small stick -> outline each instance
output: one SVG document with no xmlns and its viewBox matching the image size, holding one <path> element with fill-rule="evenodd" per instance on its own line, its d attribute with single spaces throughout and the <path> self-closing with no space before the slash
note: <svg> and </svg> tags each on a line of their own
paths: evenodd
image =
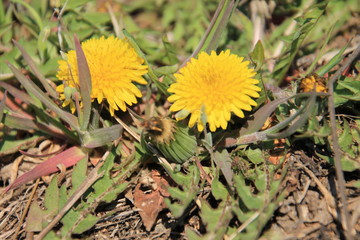
<svg viewBox="0 0 360 240">
<path fill-rule="evenodd" d="M 198 158 L 199 157 L 195 157 L 195 162 L 198 168 L 201 173 L 201 174 L 207 181 L 210 185 L 212 184 L 212 180 L 209 176 L 205 171 L 202 166 Z"/>
<path fill-rule="evenodd" d="M 35 240 L 40 240 L 44 238 L 47 234 L 61 219 L 66 213 L 75 203 L 88 189 L 89 187 L 93 185 L 94 182 L 104 175 L 104 173 L 98 173 L 98 171 L 103 162 L 100 162 L 90 173 L 85 181 L 78 187 L 76 192 L 72 195 L 66 204 L 59 212 L 55 218 L 44 228 L 36 238 Z"/>
<path fill-rule="evenodd" d="M 338 140 L 336 122 L 335 114 L 334 93 L 334 84 L 335 82 L 346 68 L 359 56 L 360 52 L 360 45 L 358 45 L 357 49 L 352 53 L 342 67 L 336 71 L 336 72 L 330 79 L 327 85 L 330 95 L 328 99 L 328 109 L 330 118 L 331 134 L 333 146 L 335 167 L 337 180 L 338 184 L 338 193 L 340 197 L 342 204 L 341 210 L 342 214 L 342 218 L 340 218 L 345 234 L 345 238 L 349 240 L 353 239 L 353 236 L 350 231 L 351 230 L 351 226 L 349 213 L 347 207 L 347 198 L 345 192 L 345 183 L 344 176 L 341 164 L 341 155 L 342 155 Z"/>
<path fill-rule="evenodd" d="M 337 218 L 338 217 L 336 211 L 334 211 L 336 204 L 334 197 L 331 194 L 327 189 L 320 181 L 311 170 L 308 169 L 301 161 L 297 160 L 296 161 L 306 173 L 317 185 L 320 191 L 324 197 L 327 204 L 328 205 L 328 209 L 333 218 Z"/>
<path fill-rule="evenodd" d="M 40 178 L 38 178 L 34 186 L 27 203 L 22 215 L 18 226 L 16 230 L 15 234 L 13 238 L 14 240 L 18 239 L 18 235 L 19 233 L 24 220 L 27 214 L 31 203 L 35 194 L 37 188 L 39 184 Z"/>
</svg>

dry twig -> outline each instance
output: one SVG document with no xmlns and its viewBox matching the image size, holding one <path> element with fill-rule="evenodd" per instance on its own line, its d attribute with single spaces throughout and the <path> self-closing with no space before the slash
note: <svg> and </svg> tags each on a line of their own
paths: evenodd
<svg viewBox="0 0 360 240">
<path fill-rule="evenodd" d="M 347 199 L 345 191 L 345 183 L 344 176 L 341 165 L 341 155 L 342 155 L 340 147 L 338 143 L 338 139 L 337 132 L 335 115 L 334 92 L 334 83 L 340 76 L 345 69 L 359 56 L 360 52 L 360 44 L 356 50 L 352 53 L 342 67 L 338 69 L 334 75 L 330 79 L 327 85 L 328 91 L 330 95 L 328 99 L 328 107 L 330 118 L 331 134 L 333 146 L 335 167 L 338 185 L 338 193 L 342 202 L 342 206 L 341 210 L 342 214 L 340 221 L 344 230 L 345 235 L 346 239 L 350 240 L 354 238 L 350 231 L 351 227 L 350 219 L 349 214 L 347 207 Z"/>
</svg>

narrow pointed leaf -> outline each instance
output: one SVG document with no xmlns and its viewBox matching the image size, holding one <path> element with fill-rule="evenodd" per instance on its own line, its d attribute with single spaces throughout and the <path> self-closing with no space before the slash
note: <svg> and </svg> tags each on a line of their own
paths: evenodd
<svg viewBox="0 0 360 240">
<path fill-rule="evenodd" d="M 0 24 L 4 24 L 5 22 L 5 13 L 4 2 L 2 1 L 0 1 Z"/>
<path fill-rule="evenodd" d="M 83 110 L 81 115 L 80 113 L 80 126 L 82 131 L 86 130 L 89 124 L 91 111 L 91 95 L 92 87 L 91 76 L 88 64 L 84 53 L 81 47 L 81 45 L 77 37 L 75 35 L 74 38 L 75 46 L 78 68 L 80 87 L 81 99 L 83 103 Z"/>
<path fill-rule="evenodd" d="M 145 55 L 135 40 L 131 35 L 129 32 L 124 29 L 123 32 L 124 35 L 127 39 L 131 45 L 135 50 L 138 55 L 143 59 L 144 59 L 145 63 L 148 67 L 148 73 L 144 76 L 148 76 L 151 80 L 161 92 L 167 96 L 171 95 L 170 94 L 167 90 L 168 86 L 165 84 L 159 81 L 156 75 L 150 66 Z"/>
<path fill-rule="evenodd" d="M 30 68 L 31 70 L 39 80 L 42 84 L 49 95 L 56 99 L 58 98 L 58 94 L 56 92 L 50 85 L 45 78 L 41 73 L 34 62 L 30 56 L 26 51 L 17 41 L 13 40 L 13 42 L 17 48 L 21 51 L 23 57 Z"/>
<path fill-rule="evenodd" d="M 16 129 L 27 130 L 25 131 L 31 130 L 35 130 L 39 131 L 40 130 L 36 124 L 35 123 L 33 119 L 24 118 L 20 117 L 13 116 L 9 114 L 5 114 L 3 124 L 4 122 L 4 125 L 10 128 Z"/>
<path fill-rule="evenodd" d="M 25 92 L 21 91 L 17 88 L 16 88 L 9 84 L 5 82 L 1 81 L 0 82 L 0 87 L 1 87 L 7 90 L 10 94 L 16 98 L 20 99 L 21 101 L 25 103 L 30 104 L 36 105 L 34 100 L 27 94 Z"/>
<path fill-rule="evenodd" d="M 10 63 L 7 63 L 8 66 L 14 74 L 18 81 L 24 86 L 26 90 L 36 98 L 38 99 L 51 110 L 56 113 L 59 117 L 69 124 L 73 129 L 78 130 L 78 126 L 76 117 L 69 113 L 64 111 L 57 106 L 37 85 L 32 81 L 27 78 L 16 68 Z"/>
<path fill-rule="evenodd" d="M 175 48 L 171 45 L 166 35 L 164 35 L 162 39 L 163 44 L 166 51 L 166 54 L 169 60 L 169 65 L 174 65 L 178 63 L 179 61 L 177 57 Z"/>
<path fill-rule="evenodd" d="M 296 112 L 286 119 L 280 122 L 274 126 L 264 131 L 264 133 L 266 133 L 269 138 L 270 134 L 274 134 L 285 128 L 299 116 L 302 114 L 303 114 L 304 110 L 307 108 L 307 104 L 305 104 Z"/>
<path fill-rule="evenodd" d="M 87 156 L 79 147 L 74 146 L 55 156 L 50 158 L 44 162 L 38 165 L 33 169 L 17 178 L 14 182 L 5 189 L 4 193 L 10 190 L 18 187 L 28 182 L 43 176 L 59 171 L 57 166 L 60 164 L 64 165 L 66 168 L 75 165 L 79 161 Z"/>
<path fill-rule="evenodd" d="M 256 44 L 254 49 L 250 56 L 252 60 L 256 65 L 256 67 L 255 71 L 258 71 L 262 66 L 264 62 L 265 57 L 264 54 L 264 49 L 261 40 L 259 40 Z"/>
<path fill-rule="evenodd" d="M 347 48 L 350 42 L 348 42 L 344 47 L 340 49 L 338 53 L 327 63 L 323 66 L 317 70 L 316 69 L 316 73 L 320 76 L 322 76 L 328 72 L 336 65 L 340 63 L 344 57 L 343 54 L 344 52 Z"/>
<path fill-rule="evenodd" d="M 191 58 L 196 57 L 199 52 L 204 51 L 208 52 L 208 53 L 212 50 L 216 49 L 219 39 L 224 29 L 225 29 L 231 14 L 236 7 L 238 1 L 230 0 L 222 0 L 218 5 L 217 9 L 204 35 L 196 49 L 186 61 L 182 63 L 183 67 Z"/>
<path fill-rule="evenodd" d="M 40 32 L 43 28 L 43 23 L 41 18 L 37 11 L 29 4 L 25 1 L 21 0 L 12 0 L 13 3 L 17 3 L 23 5 L 28 11 L 39 28 Z"/>
<path fill-rule="evenodd" d="M 261 128 L 268 118 L 278 106 L 279 105 L 289 100 L 292 96 L 289 97 L 281 98 L 273 101 L 266 104 L 258 110 L 256 112 L 253 116 L 253 119 L 248 121 L 247 122 L 246 124 L 247 126 L 241 129 L 240 132 L 240 136 L 247 135 L 248 135 L 257 131 Z"/>
<path fill-rule="evenodd" d="M 86 178 L 87 168 L 87 160 L 84 158 L 81 160 L 74 166 L 71 180 L 72 190 L 75 191 L 82 183 Z M 74 192 L 69 192 L 69 194 L 72 194 Z"/>
<path fill-rule="evenodd" d="M 287 137 L 291 135 L 297 131 L 297 129 L 301 128 L 308 120 L 308 117 L 315 103 L 316 97 L 317 96 L 313 95 L 306 101 L 305 106 L 303 114 L 300 115 L 296 121 L 285 130 L 279 133 L 273 134 L 267 134 L 268 137 L 276 139 L 283 138 Z"/>
<path fill-rule="evenodd" d="M 324 96 L 324 94 L 322 93 L 308 92 L 310 93 L 303 93 L 294 95 L 289 97 L 278 99 L 267 104 L 258 110 L 254 115 L 254 119 L 247 122 L 248 127 L 241 129 L 240 133 L 240 137 L 236 140 L 233 138 L 227 138 L 225 144 L 228 147 L 237 145 L 246 144 L 262 141 L 265 141 L 271 139 L 277 138 L 281 135 L 276 135 L 275 133 L 286 127 L 297 117 L 303 113 L 305 108 L 306 108 L 310 105 L 306 104 L 295 113 L 285 120 L 270 128 L 262 132 L 257 132 L 261 127 L 269 116 L 275 110 L 278 105 L 294 97 L 303 97 L 316 98 L 316 96 Z M 297 126 L 292 127 L 290 131 L 293 131 L 295 127 L 297 127 L 300 125 L 295 125 Z M 289 130 L 285 132 L 289 135 Z M 300 122 L 296 123 L 297 124 L 301 123 L 302 119 Z"/>
<path fill-rule="evenodd" d="M 58 212 L 59 208 L 59 189 L 57 185 L 58 183 L 58 178 L 59 177 L 55 176 L 50 183 L 47 188 L 45 193 L 44 200 L 45 213 L 46 213 L 51 216 L 55 216 Z"/>
<path fill-rule="evenodd" d="M 54 119 L 48 118 L 48 122 L 46 123 L 37 119 L 28 118 L 21 115 L 17 116 L 14 114 L 6 114 L 3 120 L 4 125 L 10 128 L 16 129 L 27 130 L 25 131 L 33 130 L 44 133 L 51 136 L 61 139 L 63 139 L 71 143 L 78 143 L 79 141 L 78 137 L 72 132 L 60 123 Z"/>
<path fill-rule="evenodd" d="M 247 121 L 246 126 L 241 129 L 240 132 L 240 136 L 248 135 L 256 132 L 261 128 L 268 118 L 278 106 L 279 105 L 287 101 L 292 98 L 298 98 L 315 96 L 328 96 L 328 94 L 319 92 L 309 92 L 305 93 L 301 93 L 293 95 L 288 97 L 280 98 L 271 102 L 268 103 L 262 107 L 258 110 L 256 112 L 253 116 L 253 119 Z"/>
<path fill-rule="evenodd" d="M 0 159 L 5 156 L 17 153 L 21 150 L 29 148 L 29 146 L 33 146 L 33 144 L 40 141 L 44 139 L 44 136 L 38 135 L 39 134 L 35 134 L 32 136 L 27 138 L 17 139 L 16 130 L 12 130 L 14 131 L 7 132 L 7 133 L 2 139 L 0 142 Z"/>
<path fill-rule="evenodd" d="M 290 39 L 290 44 L 284 49 L 282 57 L 277 61 L 275 68 L 271 77 L 276 80 L 278 84 L 281 83 L 285 75 L 288 71 L 290 67 L 293 63 L 293 61 L 301 46 L 306 36 L 308 35 L 324 12 L 327 2 L 314 5 L 310 8 L 308 12 L 306 12 L 305 16 L 296 18 L 297 24 L 297 29 L 292 35 L 288 36 L 289 41 Z"/>
<path fill-rule="evenodd" d="M 233 179 L 232 161 L 230 157 L 230 155 L 226 149 L 224 149 L 220 152 L 216 151 L 214 154 L 214 160 L 216 164 L 221 170 L 221 171 L 223 174 L 228 185 L 231 187 L 233 186 L 232 178 Z"/>
<path fill-rule="evenodd" d="M 312 73 L 314 69 L 318 63 L 319 59 L 322 57 L 323 57 L 325 51 L 328 46 L 328 44 L 330 40 L 333 35 L 332 33 L 335 27 L 338 23 L 339 22 L 336 22 L 331 26 L 326 34 L 326 38 L 323 43 L 321 48 L 318 54 L 316 54 L 316 56 L 314 60 L 308 69 L 307 69 L 305 74 L 304 75 L 306 76 Z M 319 76 L 323 76 L 324 72 L 322 75 Z"/>
</svg>

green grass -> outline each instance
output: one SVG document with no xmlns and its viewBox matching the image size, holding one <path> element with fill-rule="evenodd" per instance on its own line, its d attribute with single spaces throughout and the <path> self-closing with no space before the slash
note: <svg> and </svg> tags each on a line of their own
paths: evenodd
<svg viewBox="0 0 360 240">
<path fill-rule="evenodd" d="M 44 139 L 69 145 L 63 152 L 69 156 L 67 165 L 75 167 L 52 174 L 53 178 L 41 196 L 41 207 L 35 200 L 30 206 L 25 223 L 16 220 L 17 231 L 8 234 L 23 240 L 35 232 L 46 239 L 66 239 L 96 236 L 103 220 L 115 214 L 114 204 L 130 192 L 137 194 L 137 186 L 144 185 L 151 193 L 166 192 L 156 198 L 162 204 L 151 206 L 170 213 L 170 217 L 159 216 L 165 222 L 170 219 L 176 223 L 169 234 L 173 237 L 177 231 L 190 239 L 258 239 L 262 237 L 282 239 L 271 227 L 283 202 L 292 197 L 295 191 L 289 189 L 289 176 L 303 167 L 293 168 L 305 162 L 296 157 L 299 152 L 330 173 L 316 177 L 328 180 L 329 175 L 337 177 L 337 187 L 325 185 L 337 194 L 327 198 L 327 204 L 343 202 L 337 206 L 347 219 L 334 215 L 333 224 L 338 224 L 341 236 L 352 239 L 357 221 L 350 221 L 353 211 L 347 208 L 347 200 L 359 194 L 360 148 L 359 107 L 360 93 L 358 47 L 354 41 L 349 41 L 347 36 L 355 37 L 352 22 L 360 10 L 356 0 L 344 1 L 281 1 L 266 3 L 228 1 L 220 2 L 211 0 L 195 1 L 146 0 L 117 2 L 108 0 L 108 5 L 101 6 L 101 1 L 31 1 L 14 0 L 0 2 L 0 88 L 2 99 L 0 105 L 1 133 L 0 156 L 14 159 L 25 151 L 38 146 Z M 198 145 L 181 156 L 186 156 L 183 164 L 168 164 L 176 149 L 157 146 L 151 142 L 141 122 L 155 116 L 170 117 L 167 88 L 174 80 L 174 74 L 192 57 L 196 57 L 199 51 L 225 50 L 226 48 L 250 61 L 262 88 L 261 97 L 256 100 L 259 105 L 242 120 L 233 116 L 226 130 L 190 134 Z M 100 109 L 105 107 L 91 101 L 83 81 L 80 90 L 84 104 L 78 115 L 61 106 L 61 102 L 54 90 L 61 83 L 56 77 L 58 62 L 65 52 L 74 49 L 81 55 L 80 44 L 74 40 L 74 33 L 80 42 L 95 37 L 114 35 L 128 40 L 150 68 L 145 78 L 148 84 L 140 87 L 145 96 L 127 112 L 118 111 L 116 119 Z M 314 73 L 324 77 L 327 93 L 301 92 L 300 86 L 302 79 Z M 157 233 L 153 225 L 157 216 L 141 216 L 149 235 Z M 154 180 L 157 187 L 143 183 L 144 174 Z M 200 228 L 196 228 L 186 221 L 197 216 Z M 88 161 L 95 156 L 103 156 L 96 167 Z M 71 170 L 73 174 L 65 176 L 73 182 L 61 180 L 62 175 Z M 2 187 L 6 187 L 8 179 L 2 178 Z M 168 188 L 159 185 L 162 180 L 168 183 Z M 4 210 L 15 197 L 4 203 Z M 149 175 L 155 168 L 159 176 Z M 315 184 L 323 196 L 325 190 Z M 80 153 L 83 159 L 71 154 Z M 21 195 L 29 194 L 21 189 Z M 348 194 L 350 187 L 354 195 Z M 7 164 L 1 163 L 0 170 Z"/>
</svg>

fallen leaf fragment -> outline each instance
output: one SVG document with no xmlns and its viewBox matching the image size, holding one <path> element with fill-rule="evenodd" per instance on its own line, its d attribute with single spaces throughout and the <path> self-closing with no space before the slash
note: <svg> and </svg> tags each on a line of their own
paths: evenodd
<svg viewBox="0 0 360 240">
<path fill-rule="evenodd" d="M 141 210 L 139 213 L 142 219 L 144 225 L 147 231 L 150 231 L 156 220 L 159 213 L 164 209 L 165 205 L 164 201 L 164 197 L 169 196 L 169 194 L 166 189 L 169 185 L 168 181 L 163 177 L 162 177 L 158 171 L 154 170 L 147 176 L 145 177 L 146 181 L 140 181 L 136 186 L 133 194 L 134 200 L 134 204 L 137 208 Z M 147 181 L 150 184 L 146 184 Z"/>
<path fill-rule="evenodd" d="M 75 165 L 79 161 L 87 155 L 78 147 L 74 146 L 55 156 L 50 158 L 46 161 L 39 164 L 35 168 L 19 177 L 10 185 L 6 188 L 3 194 L 10 190 L 18 187 L 25 183 L 35 179 L 39 177 L 44 176 L 59 171 L 58 165 L 63 164 L 66 168 Z"/>
</svg>

